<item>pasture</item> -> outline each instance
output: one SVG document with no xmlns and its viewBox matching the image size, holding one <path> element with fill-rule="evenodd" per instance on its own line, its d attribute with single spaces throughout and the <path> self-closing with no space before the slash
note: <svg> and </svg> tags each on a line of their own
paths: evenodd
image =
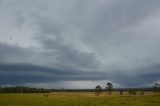
<svg viewBox="0 0 160 106">
<path fill-rule="evenodd" d="M 118 92 L 114 92 L 111 96 L 108 96 L 107 93 L 103 93 L 99 96 L 95 96 L 94 92 L 73 92 L 75 93 L 68 92 L 70 93 L 64 92 L 54 92 L 52 93 L 29 93 L 20 93 L 0 94 L 0 106 L 160 106 L 160 95 L 150 92 L 146 93 L 143 95 L 138 94 L 133 96 L 134 95 L 128 95 L 126 92 L 125 94 L 120 96 Z"/>
</svg>

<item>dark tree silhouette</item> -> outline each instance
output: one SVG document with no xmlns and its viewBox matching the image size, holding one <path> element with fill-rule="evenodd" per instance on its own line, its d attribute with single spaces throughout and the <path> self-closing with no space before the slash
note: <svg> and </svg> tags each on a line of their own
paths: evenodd
<svg viewBox="0 0 160 106">
<path fill-rule="evenodd" d="M 98 85 L 95 87 L 95 95 L 98 96 L 102 93 L 102 87 Z"/>
<path fill-rule="evenodd" d="M 113 89 L 113 87 L 112 83 L 107 83 L 106 85 L 108 86 L 106 88 L 108 92 L 108 96 L 109 94 L 110 96 Z"/>
<path fill-rule="evenodd" d="M 160 84 L 156 83 L 155 84 L 153 87 L 153 90 L 156 92 L 160 92 Z"/>
<path fill-rule="evenodd" d="M 32 88 L 20 86 L 15 86 L 17 87 L 0 87 L 0 93 L 48 93 L 52 91 L 50 89 L 36 88 Z"/>
</svg>

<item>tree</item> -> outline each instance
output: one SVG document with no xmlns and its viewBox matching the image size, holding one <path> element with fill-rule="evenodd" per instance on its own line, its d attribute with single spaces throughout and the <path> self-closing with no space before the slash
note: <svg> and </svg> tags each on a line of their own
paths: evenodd
<svg viewBox="0 0 160 106">
<path fill-rule="evenodd" d="M 113 87 L 112 83 L 107 83 L 106 85 L 108 86 L 106 88 L 108 92 L 108 96 L 109 94 L 110 96 L 113 89 Z"/>
<path fill-rule="evenodd" d="M 95 95 L 98 96 L 102 93 L 102 87 L 98 85 L 95 87 Z"/>
<path fill-rule="evenodd" d="M 160 92 L 160 84 L 156 83 L 155 84 L 153 87 L 153 90 L 156 92 Z"/>
</svg>

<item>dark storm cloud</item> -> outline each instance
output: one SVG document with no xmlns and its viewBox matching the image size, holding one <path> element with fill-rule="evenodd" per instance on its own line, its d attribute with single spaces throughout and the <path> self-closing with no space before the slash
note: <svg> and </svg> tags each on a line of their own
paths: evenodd
<svg viewBox="0 0 160 106">
<path fill-rule="evenodd" d="M 104 75 L 98 72 L 87 72 L 84 71 L 85 67 L 96 67 L 94 66 L 87 66 L 92 63 L 90 61 L 94 62 L 94 57 L 90 56 L 90 54 L 83 54 L 78 53 L 75 51 L 64 46 L 65 47 L 55 46 L 58 48 L 52 47 L 52 49 L 57 49 L 55 54 L 49 53 L 36 53 L 36 56 L 40 58 L 39 59 L 35 61 L 34 58 L 35 51 L 34 51 L 30 49 L 25 49 L 20 47 L 12 46 L 7 44 L 1 43 L 0 46 L 1 50 L 0 55 L 1 59 L 0 70 L 0 82 L 3 85 L 11 84 L 9 85 L 17 84 L 32 83 L 49 82 L 60 81 L 79 80 L 94 80 L 101 79 L 100 77 Z M 58 67 L 53 65 L 56 65 L 52 63 L 52 66 L 47 65 L 43 66 L 40 61 L 44 61 L 43 57 L 49 59 L 46 61 L 52 61 L 52 58 L 48 58 L 46 57 L 51 57 L 57 55 L 58 55 L 57 59 L 58 63 L 61 63 L 59 69 L 53 67 Z M 13 58 L 13 61 L 9 60 Z M 76 60 L 80 60 L 77 63 Z M 82 65 L 84 69 L 81 69 Z M 49 42 L 46 44 L 49 45 Z M 39 60 L 39 63 L 36 62 Z M 52 44 L 54 44 L 53 41 Z M 59 65 L 59 64 L 55 64 L 57 65 Z"/>
<path fill-rule="evenodd" d="M 78 70 L 75 71 L 74 69 L 65 69 L 65 70 L 50 68 L 42 66 L 28 64 L 24 64 L 20 63 L 22 64 L 0 64 L 1 69 L 0 70 L 0 84 L 5 85 L 9 84 L 12 85 L 16 84 L 33 83 L 46 83 L 58 81 L 83 81 L 90 80 L 88 81 L 104 80 L 109 79 L 115 82 L 121 83 L 122 85 L 127 86 L 133 87 L 137 86 L 141 87 L 145 85 L 144 84 L 148 83 L 152 83 L 155 80 L 159 80 L 160 72 L 159 73 L 160 66 L 155 66 L 147 69 L 148 70 L 152 70 L 153 72 L 143 74 L 139 75 L 128 75 L 128 76 L 124 73 L 123 72 L 116 74 L 118 73 L 111 73 L 93 72 L 86 72 Z M 146 69 L 144 69 L 140 71 L 145 71 Z"/>
<path fill-rule="evenodd" d="M 109 72 L 107 78 L 111 79 L 112 81 L 121 83 L 123 85 L 130 87 L 142 87 L 147 86 L 144 84 L 150 84 L 150 85 L 155 81 L 159 81 L 160 71 L 159 72 L 160 68 L 160 65 L 154 65 L 152 66 L 140 69 L 134 70 L 136 72 L 140 72 L 138 73 L 125 73 L 125 71 L 121 70 L 117 70 L 116 73 L 111 72 L 110 74 Z"/>
<path fill-rule="evenodd" d="M 106 80 L 110 80 L 126 86 L 139 86 L 155 82 L 160 80 L 158 76 L 160 75 L 159 69 L 160 61 L 160 52 L 159 48 L 160 42 L 159 30 L 160 24 L 160 0 L 133 0 L 135 1 L 124 0 L 60 0 L 47 1 L 37 0 L 18 1 L 0 0 L 0 79 L 0 85 L 8 85 L 32 83 L 45 83 L 57 81 L 73 81 Z"/>
<path fill-rule="evenodd" d="M 59 69 L 50 68 L 42 66 L 27 64 L 0 64 L 0 82 L 1 80 L 0 84 L 5 84 L 3 85 L 12 84 L 17 84 L 32 83 L 49 82 L 58 81 L 83 80 L 95 80 L 104 79 L 103 74 L 102 74 L 98 72 L 85 72 L 77 70 L 76 71 L 72 69 L 67 69 L 63 70 Z M 103 78 L 100 78 L 101 77 Z"/>
</svg>

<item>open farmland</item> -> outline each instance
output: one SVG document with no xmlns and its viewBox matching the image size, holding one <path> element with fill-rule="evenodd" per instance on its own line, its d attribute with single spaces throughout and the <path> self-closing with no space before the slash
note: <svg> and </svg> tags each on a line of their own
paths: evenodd
<svg viewBox="0 0 160 106">
<path fill-rule="evenodd" d="M 126 93 L 123 94 L 125 95 L 120 96 L 117 91 L 113 93 L 112 96 L 108 96 L 107 93 L 103 93 L 99 96 L 94 96 L 96 95 L 92 92 L 88 93 L 84 92 L 83 93 L 79 92 L 75 93 L 57 92 L 55 93 L 48 93 L 44 94 L 40 93 L 26 93 L 19 94 L 21 93 L 15 94 L 16 93 L 10 94 L 0 94 L 0 106 L 160 106 L 160 95 L 149 92 L 150 93 L 145 93 L 145 95 L 142 95 L 138 94 L 134 96 L 129 95 Z"/>
</svg>

